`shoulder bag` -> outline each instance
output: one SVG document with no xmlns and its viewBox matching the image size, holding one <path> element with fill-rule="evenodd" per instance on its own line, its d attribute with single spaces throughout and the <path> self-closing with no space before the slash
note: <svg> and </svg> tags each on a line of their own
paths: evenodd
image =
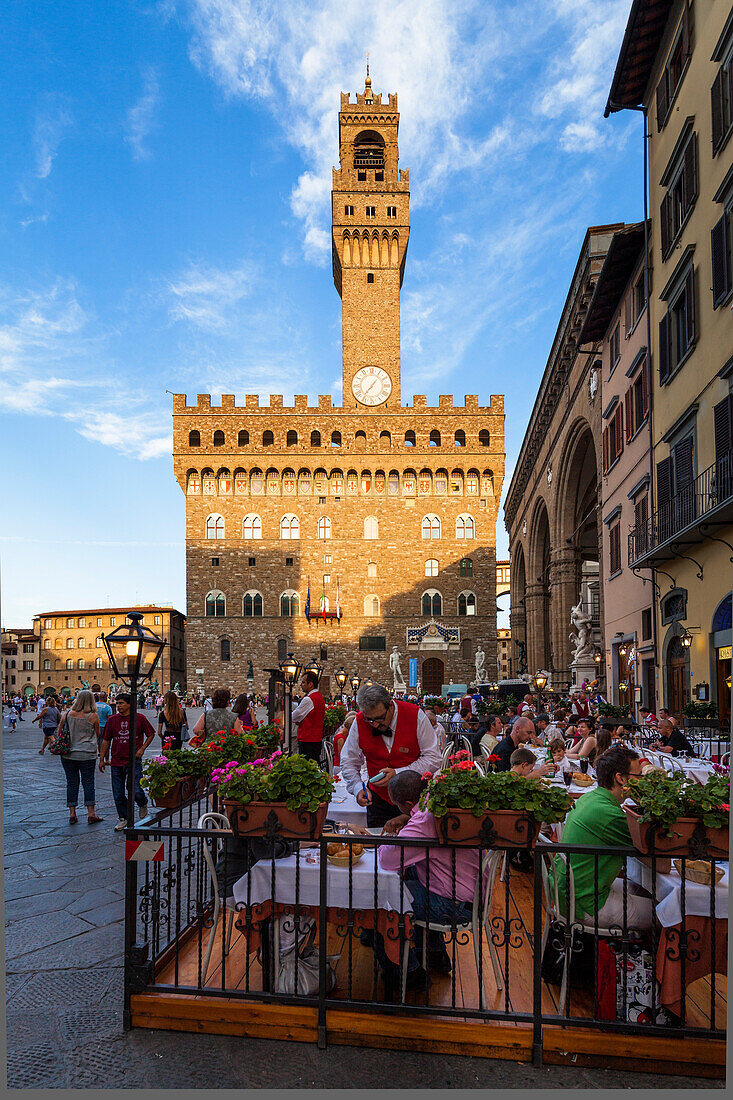
<svg viewBox="0 0 733 1100">
<path fill-rule="evenodd" d="M 64 715 L 63 723 L 61 728 L 54 739 L 49 746 L 49 753 L 56 755 L 64 755 L 70 752 L 71 746 L 70 732 L 68 722 L 68 715 Z"/>
</svg>

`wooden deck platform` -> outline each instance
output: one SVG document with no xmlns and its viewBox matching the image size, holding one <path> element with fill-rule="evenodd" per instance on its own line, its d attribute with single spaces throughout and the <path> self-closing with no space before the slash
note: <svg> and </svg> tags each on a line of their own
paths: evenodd
<svg viewBox="0 0 733 1100">
<path fill-rule="evenodd" d="M 329 1007 L 326 1021 L 327 1043 L 463 1054 L 528 1062 L 532 1059 L 532 1025 L 508 1018 L 488 1021 L 460 1015 L 460 1009 L 479 1009 L 478 979 L 472 942 L 468 942 L 448 947 L 454 959 L 453 975 L 432 974 L 429 991 L 407 992 L 406 1005 L 425 1005 L 457 1011 L 458 1016 L 409 1014 Z M 262 992 L 262 969 L 255 953 L 247 955 L 245 935 L 235 927 L 223 973 L 220 920 L 204 995 L 173 993 L 162 990 L 132 996 L 132 1026 L 317 1042 L 317 1009 L 309 1005 L 296 1006 L 233 998 L 232 991 Z M 568 1026 L 543 1025 L 543 1060 L 554 1063 L 618 1065 L 628 1069 L 705 1077 L 724 1077 L 726 1047 L 722 1040 L 631 1035 L 582 1027 L 582 1021 Z M 515 946 L 498 949 L 502 979 L 498 990 L 485 939 L 482 949 L 486 1008 L 498 1013 L 531 1013 L 533 972 L 532 885 L 529 875 L 512 872 L 496 891 L 491 915 L 511 920 Z M 384 994 L 380 975 L 375 982 L 373 951 L 356 937 L 344 938 L 328 925 L 328 954 L 336 957 L 337 985 L 330 998 L 378 1003 Z M 160 986 L 197 987 L 201 952 L 205 949 L 208 930 L 200 945 L 198 933 L 181 943 L 176 957 L 168 957 L 158 969 L 156 979 Z M 708 1026 L 711 991 L 709 977 L 688 987 L 688 1021 L 694 1026 Z M 570 990 L 569 1013 L 582 1019 L 592 1017 L 594 1005 L 593 988 Z M 727 996 L 725 978 L 716 975 L 716 1026 L 724 1028 Z M 542 1002 L 545 1014 L 559 1013 L 559 987 L 543 981 Z"/>
</svg>

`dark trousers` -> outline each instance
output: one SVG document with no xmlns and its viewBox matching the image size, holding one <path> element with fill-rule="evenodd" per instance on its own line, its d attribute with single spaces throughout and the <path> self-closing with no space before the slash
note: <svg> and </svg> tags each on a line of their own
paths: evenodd
<svg viewBox="0 0 733 1100">
<path fill-rule="evenodd" d="M 67 807 L 77 807 L 80 780 L 83 788 L 85 807 L 95 806 L 95 774 L 96 758 L 89 760 L 80 760 L 68 759 L 62 756 L 61 761 L 66 776 L 67 802 Z"/>
<path fill-rule="evenodd" d="M 372 793 L 372 801 L 366 806 L 367 822 L 367 828 L 380 827 L 393 818 L 400 815 L 400 810 L 391 803 Z"/>
<path fill-rule="evenodd" d="M 322 740 L 309 742 L 298 740 L 297 742 L 299 754 L 303 755 L 313 760 L 318 763 L 320 759 L 322 750 Z"/>
<path fill-rule="evenodd" d="M 112 793 L 119 819 L 126 819 L 128 810 L 127 797 L 129 786 L 127 782 L 127 766 L 111 765 L 111 771 Z M 142 773 L 142 759 L 136 759 L 135 770 L 135 780 L 134 801 L 141 807 L 147 807 L 147 798 L 140 785 L 140 781 Z"/>
</svg>

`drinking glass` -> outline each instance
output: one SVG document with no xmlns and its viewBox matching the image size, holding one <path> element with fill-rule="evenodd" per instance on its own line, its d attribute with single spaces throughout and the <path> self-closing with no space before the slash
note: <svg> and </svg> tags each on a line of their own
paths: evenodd
<svg viewBox="0 0 733 1100">
<path fill-rule="evenodd" d="M 580 760 L 580 769 L 583 774 L 587 774 L 588 768 L 588 758 L 584 758 Z"/>
<path fill-rule="evenodd" d="M 563 771 L 562 776 L 564 784 L 568 787 L 571 783 L 572 779 L 572 773 L 567 769 Z"/>
</svg>

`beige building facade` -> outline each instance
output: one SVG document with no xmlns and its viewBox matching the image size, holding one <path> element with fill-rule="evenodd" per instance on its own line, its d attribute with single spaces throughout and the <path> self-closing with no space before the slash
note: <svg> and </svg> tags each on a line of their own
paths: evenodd
<svg viewBox="0 0 733 1100">
<path fill-rule="evenodd" d="M 173 396 L 175 476 L 186 497 L 188 671 L 191 686 L 267 689 L 267 670 L 292 651 L 301 660 L 317 659 L 324 668 L 324 691 L 337 691 L 333 676 L 337 668 L 393 686 L 396 653 L 405 686 L 438 693 L 448 683 L 470 683 L 475 677 L 475 650 L 483 646 L 487 680 L 496 677 L 496 576 L 495 525 L 504 472 L 504 397 L 492 394 L 489 406 L 468 395 L 462 406 L 446 395 L 432 408 L 421 395 L 402 403 L 400 371 L 400 290 L 405 273 L 409 228 L 409 172 L 398 167 L 398 97 L 373 93 L 369 77 L 363 93 L 342 95 L 339 115 L 340 167 L 334 170 L 332 202 L 333 278 L 342 302 L 343 356 L 343 406 L 334 406 L 330 396 L 320 396 L 315 406 L 297 394 L 291 407 L 275 394 L 262 406 L 257 396 L 223 395 L 220 407 L 204 394 L 189 406 L 184 395 Z"/>
<path fill-rule="evenodd" d="M 657 630 L 661 704 L 678 715 L 690 699 L 714 700 L 724 721 L 730 716 L 731 596 L 731 555 L 733 551 L 733 267 L 731 259 L 733 88 L 733 15 L 729 4 L 682 0 L 663 5 L 634 0 L 605 112 L 644 107 L 648 121 L 649 177 L 652 229 L 652 289 L 650 297 L 652 341 L 652 444 L 654 473 L 649 518 L 634 525 L 628 540 L 628 564 L 641 575 L 654 578 L 659 587 Z"/>
<path fill-rule="evenodd" d="M 121 691 L 124 685 L 115 679 L 101 638 L 124 624 L 128 610 L 143 614 L 143 623 L 168 642 L 153 677 L 162 692 L 178 687 L 183 692 L 186 688 L 186 652 L 185 615 L 169 606 L 148 605 L 138 607 L 110 608 L 45 612 L 34 617 L 34 632 L 39 636 L 40 658 L 39 689 L 45 693 L 52 689 L 58 694 L 73 695 L 85 686 L 95 690 L 109 691 L 111 684 Z"/>
<path fill-rule="evenodd" d="M 624 225 L 614 224 L 587 229 L 505 502 L 505 520 L 510 539 L 511 630 L 519 675 L 526 658 L 527 672 L 547 671 L 552 689 L 563 692 L 576 680 L 571 642 L 571 609 L 578 604 L 590 623 L 588 637 L 590 648 L 599 645 L 603 632 L 603 592 L 599 582 L 604 550 L 600 526 L 600 474 L 602 463 L 603 407 L 600 340 L 580 348 L 579 337 L 611 240 Z"/>
<path fill-rule="evenodd" d="M 37 694 L 39 682 L 39 636 L 30 628 L 17 628 L 2 630 L 3 691 L 13 695 L 17 693 L 29 695 Z"/>
</svg>

